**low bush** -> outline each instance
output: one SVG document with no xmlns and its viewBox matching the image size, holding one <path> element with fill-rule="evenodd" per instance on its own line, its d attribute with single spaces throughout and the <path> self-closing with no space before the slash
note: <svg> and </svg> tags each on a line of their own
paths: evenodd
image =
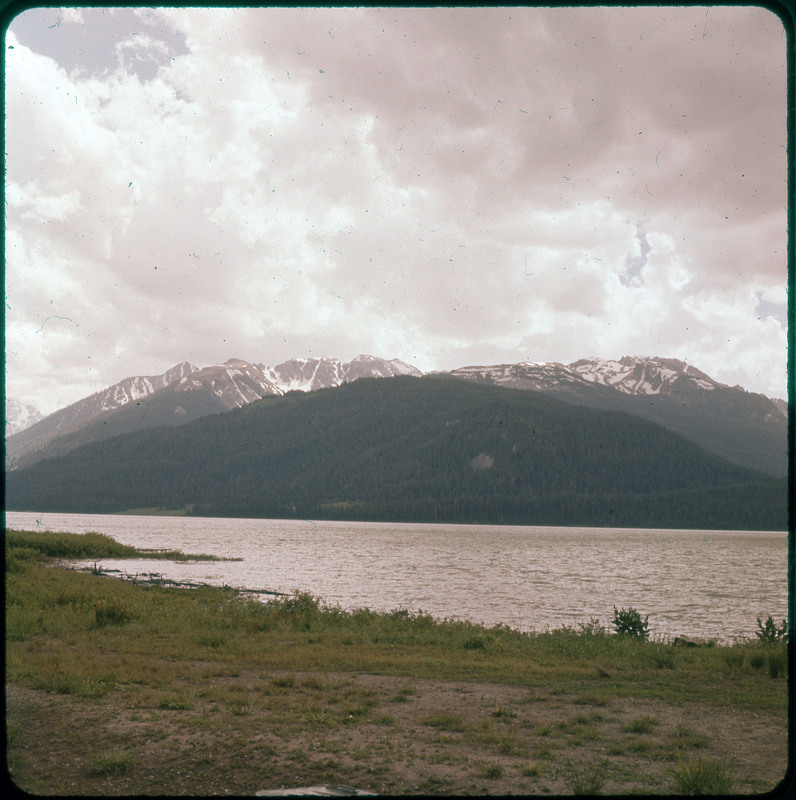
<svg viewBox="0 0 796 800">
<path fill-rule="evenodd" d="M 617 634 L 639 638 L 646 640 L 649 638 L 648 622 L 648 614 L 643 620 L 639 611 L 634 608 L 623 609 L 618 609 L 614 606 L 613 626 Z"/>
<path fill-rule="evenodd" d="M 769 616 L 764 625 L 761 621 L 761 618 L 757 617 L 757 623 L 758 629 L 756 632 L 757 639 L 764 644 L 770 644 L 787 643 L 789 638 L 788 620 L 782 620 L 781 624 L 777 626 L 772 616 Z"/>
</svg>

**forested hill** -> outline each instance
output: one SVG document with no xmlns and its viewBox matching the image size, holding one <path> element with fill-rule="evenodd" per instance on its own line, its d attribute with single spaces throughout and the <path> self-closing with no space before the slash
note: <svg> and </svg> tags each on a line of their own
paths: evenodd
<svg viewBox="0 0 796 800">
<path fill-rule="evenodd" d="M 118 436 L 6 474 L 7 509 L 104 513 L 145 507 L 190 508 L 193 513 L 209 515 L 368 520 L 474 522 L 530 524 L 786 530 L 787 524 L 787 482 L 730 463 L 669 430 L 627 414 L 573 406 L 540 394 L 474 384 L 439 376 L 368 379 L 308 394 L 291 393 L 180 426 Z"/>
</svg>

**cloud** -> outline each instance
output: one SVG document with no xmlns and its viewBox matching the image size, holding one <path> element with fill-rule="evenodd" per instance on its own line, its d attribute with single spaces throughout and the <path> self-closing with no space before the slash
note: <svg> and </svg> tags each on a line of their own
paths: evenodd
<svg viewBox="0 0 796 800">
<path fill-rule="evenodd" d="M 350 358 L 360 352 L 401 358 L 423 369 L 452 369 L 464 363 L 650 354 L 685 358 L 717 379 L 783 396 L 786 322 L 761 301 L 785 302 L 785 42 L 778 19 L 762 9 L 410 9 L 281 9 L 151 9 L 110 15 L 113 26 L 94 9 L 60 28 L 103 30 L 103 61 L 77 63 L 52 36 L 9 33 L 7 100 L 7 332 L 9 392 L 48 411 L 131 374 L 156 373 L 185 358 L 201 366 L 235 356 L 269 363 L 308 353 Z"/>
</svg>

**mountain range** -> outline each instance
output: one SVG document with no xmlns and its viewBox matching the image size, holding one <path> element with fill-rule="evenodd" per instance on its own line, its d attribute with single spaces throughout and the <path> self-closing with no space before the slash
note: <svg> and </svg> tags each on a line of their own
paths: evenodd
<svg viewBox="0 0 796 800">
<path fill-rule="evenodd" d="M 313 391 L 336 386 L 365 377 L 390 377 L 402 374 L 420 376 L 421 372 L 398 359 L 386 360 L 367 355 L 361 355 L 348 362 L 326 357 L 293 359 L 270 367 L 233 358 L 221 364 L 200 369 L 184 361 L 160 375 L 130 377 L 31 424 L 6 438 L 6 466 L 10 469 L 22 467 L 42 459 L 60 455 L 90 441 L 98 441 L 115 435 L 167 425 L 179 425 L 209 414 L 225 412 L 268 396 L 281 395 L 291 391 Z"/>
<path fill-rule="evenodd" d="M 711 528 L 782 530 L 787 526 L 787 481 L 728 461 L 661 425 L 628 413 L 577 406 L 539 391 L 523 391 L 452 375 L 400 376 L 345 382 L 336 387 L 266 396 L 223 413 L 209 414 L 185 424 L 114 434 L 6 474 L 6 507 L 15 510 L 103 513 L 160 508 L 210 516 L 549 525 Z M 197 391 L 168 387 L 149 396 L 150 414 L 188 396 L 208 396 Z M 113 414 L 141 408 L 129 402 Z"/>
<path fill-rule="evenodd" d="M 652 421 L 690 439 L 709 451 L 739 464 L 777 476 L 786 476 L 788 471 L 787 440 L 787 404 L 775 401 L 765 396 L 722 384 L 685 362 L 669 358 L 647 358 L 626 356 L 616 361 L 594 358 L 582 359 L 566 365 L 555 362 L 530 362 L 482 367 L 467 367 L 451 371 L 451 375 L 474 381 L 507 387 L 541 392 L 573 404 L 606 410 L 620 411 Z"/>
<path fill-rule="evenodd" d="M 619 411 L 654 422 L 695 442 L 709 452 L 741 465 L 775 476 L 787 475 L 787 404 L 742 389 L 721 384 L 694 367 L 676 359 L 627 356 L 615 361 L 589 357 L 566 365 L 554 361 L 463 367 L 443 374 L 466 381 L 518 390 L 539 392 L 574 405 L 609 411 Z M 420 376 L 422 372 L 397 359 L 387 360 L 362 354 L 348 363 L 327 357 L 293 359 L 271 367 L 236 359 L 200 369 L 184 361 L 161 375 L 129 378 L 39 420 L 27 411 L 31 425 L 6 437 L 6 465 L 11 470 L 64 454 L 84 444 L 155 427 L 181 425 L 204 416 L 239 408 L 266 397 L 280 396 L 292 391 L 309 392 L 336 387 L 364 378 L 386 378 L 401 375 Z"/>
</svg>

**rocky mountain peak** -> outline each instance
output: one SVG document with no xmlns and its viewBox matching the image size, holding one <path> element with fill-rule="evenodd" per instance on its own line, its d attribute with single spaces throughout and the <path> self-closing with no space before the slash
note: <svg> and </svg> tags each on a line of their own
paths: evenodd
<svg viewBox="0 0 796 800">
<path fill-rule="evenodd" d="M 208 366 L 182 378 L 175 387 L 177 392 L 206 391 L 218 398 L 226 409 L 238 408 L 267 396 L 278 395 L 284 393 L 266 375 L 260 367 L 238 358 L 231 358 L 221 364 Z"/>
<path fill-rule="evenodd" d="M 587 381 L 608 386 L 626 394 L 656 395 L 691 389 L 710 391 L 723 386 L 699 370 L 678 359 L 670 358 L 625 356 L 618 360 L 606 360 L 593 357 L 577 360 L 567 367 Z"/>
<path fill-rule="evenodd" d="M 18 433 L 35 424 L 41 420 L 43 416 L 37 409 L 30 405 L 21 402 L 13 398 L 6 398 L 5 405 L 5 421 L 6 437 Z"/>
<path fill-rule="evenodd" d="M 349 362 L 323 356 L 319 358 L 302 358 L 292 359 L 264 370 L 269 379 L 285 391 L 313 391 L 324 388 L 329 388 L 363 378 L 374 377 L 391 377 L 397 375 L 411 375 L 420 376 L 422 372 L 398 359 L 387 360 L 364 354 L 360 354 Z"/>
</svg>

